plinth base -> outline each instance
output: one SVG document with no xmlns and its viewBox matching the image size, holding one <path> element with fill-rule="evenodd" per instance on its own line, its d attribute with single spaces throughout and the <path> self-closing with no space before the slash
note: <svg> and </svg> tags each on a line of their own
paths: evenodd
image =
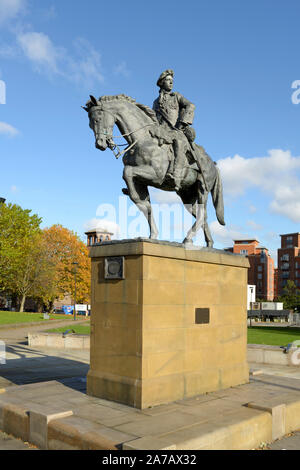
<svg viewBox="0 0 300 470">
<path fill-rule="evenodd" d="M 130 240 L 125 242 L 109 242 L 91 248 L 92 268 L 91 362 L 87 380 L 87 392 L 91 395 L 123 403 L 140 409 L 230 387 L 248 382 L 249 378 L 247 359 L 247 270 L 249 263 L 247 258 L 219 250 L 205 249 L 186 250 L 181 244 Z"/>
</svg>

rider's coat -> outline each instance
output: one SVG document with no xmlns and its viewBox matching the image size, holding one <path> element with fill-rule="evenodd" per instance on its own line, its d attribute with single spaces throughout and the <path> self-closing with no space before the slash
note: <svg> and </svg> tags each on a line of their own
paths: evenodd
<svg viewBox="0 0 300 470">
<path fill-rule="evenodd" d="M 159 97 L 154 101 L 153 105 L 153 109 L 156 113 L 158 119 L 161 125 L 163 121 L 167 121 L 173 128 L 178 126 L 180 122 L 190 126 L 193 122 L 194 116 L 195 105 L 185 98 L 184 96 L 177 92 L 171 92 L 171 93 L 161 90 Z"/>
</svg>

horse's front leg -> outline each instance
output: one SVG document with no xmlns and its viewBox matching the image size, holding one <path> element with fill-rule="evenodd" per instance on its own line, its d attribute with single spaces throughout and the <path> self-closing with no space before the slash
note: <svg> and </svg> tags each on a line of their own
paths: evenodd
<svg viewBox="0 0 300 470">
<path fill-rule="evenodd" d="M 148 222 L 149 227 L 150 231 L 150 239 L 157 239 L 158 235 L 158 231 L 153 215 L 150 198 L 147 185 L 137 180 L 138 174 L 138 168 L 129 166 L 131 167 L 125 167 L 123 177 L 126 183 L 128 190 L 128 195 L 130 198 L 137 206 L 145 216 Z M 123 190 L 124 193 L 127 194 L 127 192 Z"/>
</svg>

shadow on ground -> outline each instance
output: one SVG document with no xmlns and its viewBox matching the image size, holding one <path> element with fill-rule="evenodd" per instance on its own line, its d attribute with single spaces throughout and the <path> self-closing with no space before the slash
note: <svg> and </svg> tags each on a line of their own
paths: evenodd
<svg viewBox="0 0 300 470">
<path fill-rule="evenodd" d="M 88 360 L 86 356 L 80 361 L 80 352 L 66 351 L 41 351 L 30 348 L 22 343 L 7 345 L 6 350 L 7 359 L 6 364 L 0 364 L 0 388 L 7 386 L 7 380 L 16 385 L 20 385 L 55 380 L 79 391 L 85 392 L 86 388 L 86 378 L 89 368 Z"/>
</svg>

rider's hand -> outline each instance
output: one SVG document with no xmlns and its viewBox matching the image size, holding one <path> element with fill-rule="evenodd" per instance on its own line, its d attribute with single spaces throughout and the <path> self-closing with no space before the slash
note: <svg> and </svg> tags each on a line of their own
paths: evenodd
<svg viewBox="0 0 300 470">
<path fill-rule="evenodd" d="M 184 130 L 187 125 L 187 124 L 181 121 L 180 121 L 177 126 L 179 130 Z"/>
</svg>

